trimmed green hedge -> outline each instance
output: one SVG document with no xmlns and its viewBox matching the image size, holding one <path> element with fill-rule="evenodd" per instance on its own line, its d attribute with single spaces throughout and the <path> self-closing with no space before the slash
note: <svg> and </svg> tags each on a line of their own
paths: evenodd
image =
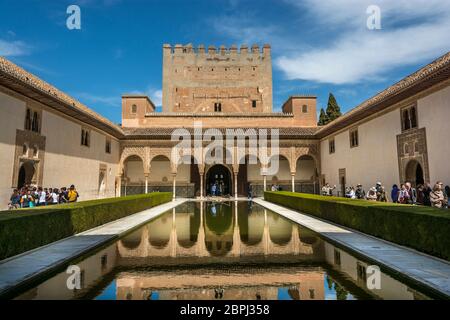
<svg viewBox="0 0 450 320">
<path fill-rule="evenodd" d="M 286 192 L 265 192 L 265 200 L 321 218 L 365 233 L 445 259 L 450 261 L 450 212 L 429 207 L 395 204 L 352 199 Z"/>
<path fill-rule="evenodd" d="M 40 207 L 10 211 L 0 211 L 0 260 L 10 257 L 93 228 L 163 203 L 169 202 L 172 198 L 172 193 L 158 193 L 149 194 L 87 201 L 51 206 Z"/>
</svg>

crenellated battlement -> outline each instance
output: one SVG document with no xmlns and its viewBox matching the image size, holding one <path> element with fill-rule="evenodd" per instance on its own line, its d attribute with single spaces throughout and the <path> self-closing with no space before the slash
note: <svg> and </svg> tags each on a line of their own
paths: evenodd
<svg viewBox="0 0 450 320">
<path fill-rule="evenodd" d="M 270 51 L 270 45 L 267 44 L 261 47 L 255 44 L 250 47 L 244 44 L 239 47 L 235 45 L 229 46 L 199 45 L 195 47 L 191 44 L 182 45 L 178 44 L 172 45 L 166 43 L 163 47 L 163 111 L 168 112 L 185 112 L 208 113 L 212 112 L 233 113 L 241 113 L 250 112 L 254 114 L 272 111 L 272 67 Z"/>
<path fill-rule="evenodd" d="M 219 55 L 246 55 L 248 54 L 253 55 L 257 54 L 263 56 L 268 56 L 271 52 L 271 48 L 269 44 L 265 44 L 261 47 L 256 44 L 253 45 L 249 48 L 246 44 L 242 44 L 238 49 L 238 45 L 232 45 L 228 47 L 221 45 L 217 47 L 213 45 L 210 45 L 206 47 L 202 44 L 198 45 L 198 47 L 195 47 L 191 44 L 184 45 L 178 44 L 173 45 L 169 44 L 164 44 L 163 47 L 164 55 L 212 55 L 210 56 Z"/>
</svg>

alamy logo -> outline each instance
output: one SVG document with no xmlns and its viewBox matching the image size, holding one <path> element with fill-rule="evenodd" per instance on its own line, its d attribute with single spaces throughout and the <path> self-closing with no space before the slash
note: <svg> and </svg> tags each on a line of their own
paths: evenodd
<svg viewBox="0 0 450 320">
<path fill-rule="evenodd" d="M 81 28 L 81 10 L 79 6 L 77 5 L 70 5 L 69 7 L 68 5 L 66 12 L 69 16 L 66 21 L 66 25 L 69 30 L 80 30 Z"/>
<path fill-rule="evenodd" d="M 368 266 L 366 270 L 367 278 L 366 284 L 368 289 L 371 290 L 377 290 L 381 289 L 381 272 L 379 267 L 375 265 L 370 265 L 372 266 Z"/>
<path fill-rule="evenodd" d="M 279 167 L 279 129 L 240 129 L 241 128 L 220 130 L 215 128 L 209 128 L 203 132 L 202 122 L 194 122 L 194 126 L 193 139 L 190 130 L 182 128 L 177 129 L 172 132 L 171 141 L 179 143 L 172 148 L 171 157 L 171 162 L 177 164 L 191 164 L 192 158 L 198 165 L 207 164 L 226 164 L 230 165 L 239 164 L 258 164 L 258 159 L 261 165 L 261 175 L 273 175 L 277 174 Z M 268 137 L 270 131 L 270 140 Z"/>
<path fill-rule="evenodd" d="M 375 5 L 371 5 L 367 8 L 366 12 L 369 16 L 367 19 L 367 28 L 370 30 L 379 30 L 382 28 L 381 25 L 381 10 L 379 6 Z"/>
<path fill-rule="evenodd" d="M 71 265 L 67 268 L 66 273 L 70 275 L 69 276 L 66 282 L 67 288 L 70 290 L 80 290 L 81 288 L 81 268 L 76 265 Z"/>
</svg>

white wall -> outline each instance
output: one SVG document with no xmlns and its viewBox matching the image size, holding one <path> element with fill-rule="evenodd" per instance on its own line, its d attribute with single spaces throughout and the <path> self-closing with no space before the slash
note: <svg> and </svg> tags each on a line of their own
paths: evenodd
<svg viewBox="0 0 450 320">
<path fill-rule="evenodd" d="M 119 141 L 111 137 L 111 155 L 105 152 L 106 135 L 91 128 L 90 147 L 81 146 L 81 130 L 82 124 L 75 120 L 69 119 L 55 111 L 49 109 L 41 105 L 37 105 L 42 109 L 41 134 L 46 137 L 43 171 L 43 187 L 58 188 L 75 184 L 80 194 L 80 201 L 103 197 L 113 197 L 115 193 L 115 178 L 117 174 L 120 148 Z M 23 130 L 27 103 L 24 98 L 16 98 L 0 91 L 0 209 L 6 209 L 12 189 L 12 180 L 15 150 L 16 129 Z M 99 186 L 100 164 L 106 165 L 106 188 L 104 194 L 99 195 Z"/>
<path fill-rule="evenodd" d="M 422 99 L 418 99 L 418 123 L 419 127 L 426 127 L 428 158 L 429 164 L 430 182 L 433 184 L 439 180 L 443 181 L 445 185 L 450 185 L 450 167 L 449 163 L 450 153 L 450 138 L 449 134 L 450 112 L 450 87 L 447 87 Z"/>
<path fill-rule="evenodd" d="M 362 183 L 366 191 L 378 181 L 382 182 L 389 194 L 393 184 L 399 184 L 399 174 L 396 136 L 401 133 L 400 109 L 396 109 L 390 112 L 369 121 L 358 126 L 359 138 L 359 146 L 355 148 L 350 148 L 348 130 L 335 135 L 335 154 L 329 154 L 328 141 L 333 135 L 321 140 L 322 174 L 325 174 L 326 182 L 339 187 L 339 168 L 346 168 L 347 186 Z M 448 164 L 450 156 L 450 147 L 448 131 L 450 116 L 450 87 L 446 87 L 427 96 L 417 101 L 418 111 L 418 128 L 426 128 L 426 135 L 430 177 L 431 183 L 441 180 L 446 184 L 450 186 L 450 168 Z"/>
<path fill-rule="evenodd" d="M 106 135 L 91 129 L 90 134 L 90 147 L 81 146 L 81 124 L 69 120 L 58 115 L 44 110 L 42 118 L 42 127 L 41 134 L 46 136 L 46 150 L 44 164 L 43 186 L 59 188 L 63 186 L 75 185 L 80 194 L 79 200 L 85 200 L 98 198 L 99 184 L 100 165 L 106 165 L 106 188 L 105 197 L 113 197 L 115 194 L 115 178 L 117 174 L 120 148 L 117 140 L 111 138 L 111 155 L 105 152 Z"/>
<path fill-rule="evenodd" d="M 25 102 L 0 92 L 0 209 L 6 208 L 12 191 L 12 181 L 15 151 L 16 131 L 18 128 L 23 129 L 25 120 L 26 105 Z"/>
<path fill-rule="evenodd" d="M 329 154 L 328 138 L 334 137 L 331 136 L 321 141 L 321 156 L 322 174 L 325 174 L 325 180 L 332 185 L 336 185 L 339 191 L 339 168 L 346 168 L 346 181 L 348 186 L 355 186 L 360 182 L 366 191 L 373 186 L 379 181 L 384 185 L 389 195 L 393 184 L 399 184 L 399 177 L 396 136 L 401 133 L 400 111 L 397 109 L 358 126 L 359 146 L 354 148 L 350 148 L 349 129 L 334 136 L 335 140 L 335 154 Z"/>
</svg>

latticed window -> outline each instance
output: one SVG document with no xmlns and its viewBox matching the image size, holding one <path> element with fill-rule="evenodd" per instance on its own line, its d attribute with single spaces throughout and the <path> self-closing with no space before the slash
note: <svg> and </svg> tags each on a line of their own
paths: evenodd
<svg viewBox="0 0 450 320">
<path fill-rule="evenodd" d="M 350 130 L 350 146 L 351 148 L 356 147 L 359 145 L 358 129 L 352 129 L 354 130 Z"/>
<path fill-rule="evenodd" d="M 26 111 L 25 126 L 25 130 L 31 130 L 32 126 L 31 111 L 32 110 L 28 109 Z"/>
<path fill-rule="evenodd" d="M 331 154 L 335 153 L 335 139 L 333 138 L 334 139 L 330 139 L 329 142 L 329 153 Z"/>
<path fill-rule="evenodd" d="M 417 112 L 416 107 L 415 105 L 410 107 L 402 109 L 401 111 L 402 131 L 404 131 L 412 129 L 417 128 L 418 125 L 417 120 Z"/>
<path fill-rule="evenodd" d="M 111 153 L 111 140 L 107 139 L 106 138 L 105 152 L 109 154 Z"/>
<path fill-rule="evenodd" d="M 81 145 L 89 147 L 90 143 L 90 134 L 88 130 L 84 129 L 82 129 L 81 132 Z"/>
<path fill-rule="evenodd" d="M 36 111 L 35 113 L 34 111 L 33 116 L 31 130 L 34 132 L 39 132 L 39 115 Z"/>
</svg>

